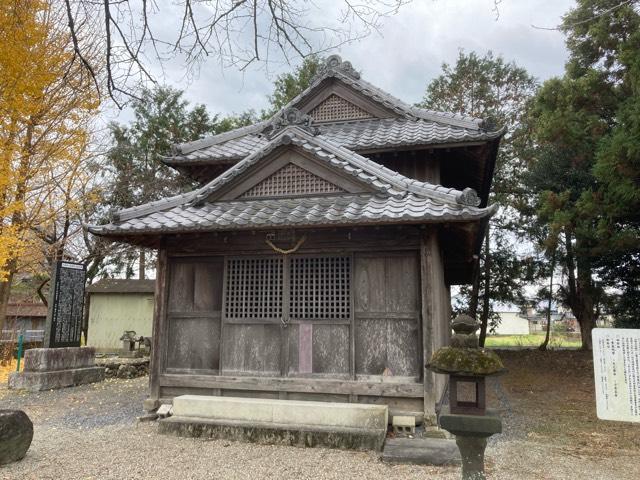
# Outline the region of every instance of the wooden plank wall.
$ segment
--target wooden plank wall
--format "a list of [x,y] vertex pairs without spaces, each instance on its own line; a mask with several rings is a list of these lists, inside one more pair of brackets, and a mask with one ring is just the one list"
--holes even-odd
[[219,257],[207,257],[193,258],[174,259],[170,262],[167,317],[166,372],[203,372],[218,373],[219,369],[221,326],[223,260]]
[[365,231],[311,233],[300,254],[352,254],[352,319],[325,321],[305,321],[293,319],[284,330],[278,322],[224,322],[224,258],[229,255],[274,253],[263,244],[261,234],[244,234],[207,237],[212,243],[201,241],[199,250],[192,239],[184,239],[179,253],[174,243],[171,257],[164,248],[159,253],[154,339],[154,355],[151,379],[151,397],[157,399],[190,392],[214,395],[242,395],[374,403],[387,403],[405,411],[425,411],[429,420],[444,386],[444,377],[438,379],[422,367],[435,348],[448,342],[449,290],[444,283],[442,260],[436,231],[395,228]]

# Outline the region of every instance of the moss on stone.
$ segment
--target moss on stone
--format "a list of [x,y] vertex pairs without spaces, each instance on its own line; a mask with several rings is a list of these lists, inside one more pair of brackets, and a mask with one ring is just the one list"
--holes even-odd
[[435,370],[445,373],[454,373],[484,376],[494,374],[504,370],[504,366],[501,360],[494,352],[482,349],[471,348],[443,347],[435,352],[432,357],[429,367]]

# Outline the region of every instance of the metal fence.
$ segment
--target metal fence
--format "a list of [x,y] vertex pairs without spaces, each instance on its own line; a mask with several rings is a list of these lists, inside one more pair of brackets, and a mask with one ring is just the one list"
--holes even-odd
[[0,337],[0,343],[17,343],[20,333],[24,334],[24,339],[22,340],[26,343],[39,343],[43,342],[44,336],[44,330],[26,330],[22,331],[18,330],[2,330]]

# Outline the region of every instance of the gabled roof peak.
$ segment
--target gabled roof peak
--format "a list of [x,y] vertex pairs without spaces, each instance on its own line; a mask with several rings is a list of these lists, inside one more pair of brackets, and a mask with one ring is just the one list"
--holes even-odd
[[325,62],[311,80],[312,83],[321,78],[329,75],[334,72],[339,72],[347,76],[357,80],[360,79],[360,74],[352,65],[350,61],[343,61],[341,57],[336,54],[328,57]]

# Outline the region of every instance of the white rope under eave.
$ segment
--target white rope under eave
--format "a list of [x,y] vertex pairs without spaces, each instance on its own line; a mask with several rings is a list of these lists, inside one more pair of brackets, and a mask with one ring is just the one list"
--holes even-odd
[[292,248],[288,249],[282,249],[278,247],[269,239],[265,239],[266,244],[270,246],[275,252],[286,255],[288,254],[295,253],[303,244],[306,240],[306,234],[300,238]]

